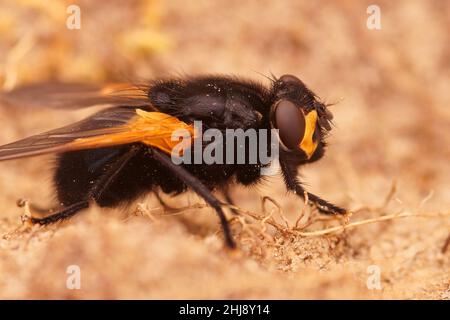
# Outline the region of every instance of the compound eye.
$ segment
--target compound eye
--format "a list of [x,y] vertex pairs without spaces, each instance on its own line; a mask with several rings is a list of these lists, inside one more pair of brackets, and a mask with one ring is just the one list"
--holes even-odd
[[279,78],[279,81],[286,84],[291,83],[302,84],[301,80],[298,78],[294,76],[289,74],[285,74]]
[[274,113],[274,121],[275,126],[279,131],[280,140],[284,146],[291,150],[298,148],[298,147],[304,136],[305,132],[305,117],[301,109],[299,108],[293,103],[287,100],[282,100],[276,105]]

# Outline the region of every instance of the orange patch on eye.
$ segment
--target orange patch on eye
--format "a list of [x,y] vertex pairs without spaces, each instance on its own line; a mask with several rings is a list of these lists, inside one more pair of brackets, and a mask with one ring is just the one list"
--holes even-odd
[[305,132],[302,140],[299,145],[299,148],[305,152],[309,159],[312,155],[316,149],[318,144],[318,141],[313,141],[313,136],[315,129],[316,131],[317,120],[318,116],[316,110],[311,110],[305,117]]

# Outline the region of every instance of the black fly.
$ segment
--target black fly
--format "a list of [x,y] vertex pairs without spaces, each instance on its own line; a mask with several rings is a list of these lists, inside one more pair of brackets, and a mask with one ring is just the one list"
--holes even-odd
[[[255,82],[222,76],[207,76],[153,81],[144,86],[129,86],[123,85],[104,87],[60,84],[34,85],[16,89],[0,96],[2,104],[17,104],[69,108],[85,107],[101,104],[112,105],[86,119],[65,127],[34,136],[0,147],[0,161],[48,153],[57,153],[56,168],[53,180],[60,206],[47,212],[52,213],[43,218],[32,217],[32,222],[44,225],[68,218],[95,202],[101,207],[113,207],[133,201],[145,193],[162,191],[167,194],[178,194],[190,189],[202,197],[218,214],[228,247],[235,247],[221,203],[213,194],[214,190],[222,191],[228,201],[232,201],[227,189],[230,184],[252,185],[262,180],[261,169],[266,165],[259,162],[239,164],[218,163],[208,164],[175,164],[169,155],[173,147],[169,141],[171,131],[180,127],[192,131],[193,121],[202,121],[204,130],[215,128],[222,132],[228,129],[278,129],[279,153],[279,162],[286,188],[300,197],[304,197],[305,192],[297,176],[299,166],[319,160],[324,155],[326,134],[331,130],[332,115],[325,105],[296,76],[285,75],[273,80],[269,89]],[[309,203],[324,214],[344,214],[346,210],[336,206],[308,192]]]

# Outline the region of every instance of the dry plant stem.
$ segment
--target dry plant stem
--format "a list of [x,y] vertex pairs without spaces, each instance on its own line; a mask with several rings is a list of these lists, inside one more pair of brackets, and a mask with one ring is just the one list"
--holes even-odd
[[443,247],[442,246],[442,250],[441,250],[443,254],[445,254],[450,246],[450,235],[449,235],[446,240]]
[[419,213],[415,214],[410,212],[405,212],[403,213],[398,213],[392,214],[370,219],[363,220],[339,226],[311,232],[298,232],[297,234],[305,237],[318,236],[325,235],[342,231],[360,226],[378,222],[386,221],[395,219],[399,218],[416,217],[429,217],[429,218],[450,216],[450,212],[442,213]]
[[[251,250],[258,250],[260,255],[266,256],[266,251],[263,245],[262,245],[264,240],[274,243],[275,241],[273,237],[266,233],[264,229],[265,225],[258,229],[257,225],[247,223],[244,217],[240,216],[235,216],[229,221],[238,221],[242,227],[242,230],[239,236],[243,245],[251,245]],[[269,216],[273,215],[273,209],[269,214]],[[244,235],[247,234],[247,236]]]
[[430,190],[430,191],[426,197],[422,200],[419,206],[419,209],[423,208],[426,203],[434,196],[434,190]]
[[204,203],[197,203],[195,204],[194,204],[178,208],[175,208],[171,209],[169,213],[164,213],[160,215],[168,216],[171,216],[180,214],[184,213],[184,211],[193,209],[197,209],[210,208],[210,206]]
[[394,180],[391,185],[391,187],[388,193],[385,198],[383,203],[381,206],[382,209],[386,208],[392,199],[396,194],[397,190],[397,184],[396,180]]
[[[317,222],[322,221],[336,220],[336,217],[330,218],[320,218],[314,219],[308,218],[307,224],[299,227],[297,222],[295,228],[290,228],[287,220],[281,212],[279,204],[269,197],[265,197],[262,201],[270,201],[275,205],[277,210],[280,214],[287,226],[284,226],[276,221],[273,216],[275,208],[266,215],[261,216],[260,214],[229,204],[224,205],[260,222],[261,224],[261,229],[256,231],[266,239],[266,225],[270,225],[283,234],[297,235],[303,237],[313,237],[327,235],[340,232],[360,226],[375,223],[392,220],[397,218],[420,217],[436,218],[437,217],[446,217],[450,216],[450,212],[438,213],[425,213],[399,212],[392,214],[345,224],[320,230],[308,232],[299,231]],[[237,221],[241,224],[242,230],[253,236],[256,236],[254,229],[256,228],[245,221],[245,218],[236,216],[229,221]],[[206,208],[210,206],[203,203],[197,203],[178,209],[176,214],[181,214],[184,210]],[[384,203],[385,207],[394,194],[392,187]],[[450,235],[444,245],[442,251],[445,252],[450,245]],[[25,213],[29,212],[29,208],[25,204]],[[305,214],[303,209],[300,219]]]
[[[265,217],[260,217],[262,216],[258,214],[251,211],[246,210],[236,206],[231,205],[227,205],[227,206],[236,210],[244,214],[249,216],[254,219],[259,221],[263,219]],[[267,219],[266,223],[276,228],[277,230],[290,233],[289,232],[289,229],[288,229],[275,221],[273,218],[272,216],[271,218]]]
[[267,216],[262,219],[260,223],[261,223],[261,231],[264,232],[267,230],[267,226],[266,223],[271,217],[272,219],[273,211],[271,211]]
[[354,210],[352,210],[352,213],[358,213],[364,211],[369,211],[371,212],[380,211],[384,210],[395,196],[397,191],[397,182],[394,180],[392,183],[388,193],[385,198],[381,205],[377,206],[363,206],[358,208]]
[[[147,208],[144,204],[140,203],[139,203],[134,213],[137,216],[141,216],[148,217],[153,223],[157,222],[157,220],[152,212],[154,210]],[[158,207],[157,209],[159,209]]]
[[[260,242],[255,233],[253,229],[252,231],[252,226],[245,221],[245,218],[238,216],[231,218],[230,222],[233,221],[238,221],[242,228],[241,235],[240,234],[241,238],[242,239],[246,242],[250,242],[253,244],[257,243],[255,242]],[[246,237],[243,237],[243,233],[244,235],[246,232],[250,236]],[[257,230],[255,231],[259,232],[261,231]],[[219,233],[220,231],[216,232]],[[255,228],[254,225],[253,228]]]
[[[306,208],[308,207],[308,203],[309,199],[308,192],[305,191],[304,194],[304,204],[301,211],[299,216],[295,223],[294,229],[300,228],[299,223],[300,225],[300,222],[303,218],[305,214]],[[310,219],[310,211],[308,211],[308,215],[306,221],[306,223],[307,225]]]
[[277,208],[278,209],[278,213],[286,225],[287,228],[290,228],[289,223],[287,219],[284,215],[281,207],[277,201],[272,198],[268,196],[264,196],[262,200],[263,211],[265,207],[264,206],[265,202],[268,201],[272,202]]
[[[326,235],[336,233],[364,225],[386,221],[387,221],[399,218],[418,217],[432,218],[441,217],[445,217],[450,216],[450,212],[442,213],[422,213],[400,212],[375,218],[368,219],[346,224],[339,226],[324,229],[316,231],[307,232],[303,232],[293,229],[287,229],[278,223],[272,218],[266,217],[262,217],[256,213],[233,206],[234,209],[255,219],[260,221],[266,218],[266,223],[274,227],[278,230],[284,233],[298,235],[304,237],[310,237]],[[391,191],[390,194],[394,194]]]

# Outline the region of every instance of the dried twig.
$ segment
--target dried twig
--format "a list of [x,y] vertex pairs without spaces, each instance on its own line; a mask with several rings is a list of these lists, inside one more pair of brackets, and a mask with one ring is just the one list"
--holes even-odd
[[[271,226],[281,233],[287,235],[292,235],[304,237],[312,237],[328,235],[337,233],[364,225],[397,219],[398,218],[421,217],[445,217],[450,216],[450,212],[438,213],[420,213],[404,212],[402,209],[395,213],[349,223],[347,215],[342,225],[341,225],[314,231],[302,231],[314,224],[321,222],[341,220],[342,222],[342,217],[336,216],[329,217],[317,216],[313,218],[310,210],[307,210],[308,197],[305,194],[305,204],[294,226],[290,227],[287,219],[284,215],[280,205],[273,199],[269,197],[263,197],[262,201],[263,215],[231,204],[223,204],[223,205],[242,214],[242,216],[233,216],[229,222],[237,221],[242,226],[242,232],[247,233],[250,237],[254,237],[258,238],[257,234],[267,239],[268,237],[274,240],[267,232],[267,225]],[[375,207],[366,207],[365,209],[369,211],[383,211],[394,197],[396,192],[396,185],[394,181],[381,206]],[[195,209],[200,209],[210,207],[204,203],[196,203],[178,209],[168,215],[183,214],[186,210]],[[264,203],[268,201],[272,202],[276,206],[267,214]],[[285,225],[276,221],[274,217],[274,210],[276,210],[283,221]],[[443,248],[444,253],[450,245],[450,235]],[[259,227],[246,220],[247,217],[259,222]],[[426,202],[432,195],[428,195],[422,203]],[[306,217],[306,223],[301,224],[301,220]],[[364,210],[361,207],[358,211]]]
[[427,196],[423,199],[419,205],[419,209],[423,208],[428,201],[432,198],[434,194],[434,190],[430,190],[430,191]]
[[290,228],[289,223],[286,217],[284,216],[283,211],[281,206],[277,201],[272,198],[268,196],[264,196],[262,200],[262,205],[264,210],[264,204],[266,201],[270,201],[271,202],[277,207],[278,211],[278,213],[286,225],[286,226],[288,229]]
[[363,225],[396,219],[396,218],[419,217],[435,217],[450,216],[450,212],[444,213],[420,213],[403,212],[399,213],[396,213],[388,215],[381,216],[376,218],[367,219],[343,225],[325,229],[316,231],[308,232],[298,232],[298,235],[306,237],[315,236],[327,235],[328,234],[335,233]]
[[[353,213],[358,213],[364,211],[374,212],[378,211],[382,211],[387,208],[387,207],[392,200],[395,196],[397,191],[397,182],[394,180],[391,185],[390,189],[381,205],[375,206],[362,206],[356,209],[352,210]],[[394,198],[401,204],[402,202],[398,198]]]
[[[300,214],[295,223],[294,229],[296,229],[300,228],[300,222],[303,218],[305,216],[305,212],[307,208],[309,208],[308,204],[309,200],[309,197],[308,192],[304,191],[304,204],[300,213]],[[302,225],[308,224],[310,217],[310,210],[308,210],[308,215],[306,218],[306,223]]]
[[443,254],[445,254],[450,246],[450,235],[449,235],[446,240],[443,247],[442,246],[442,250],[441,250]]

